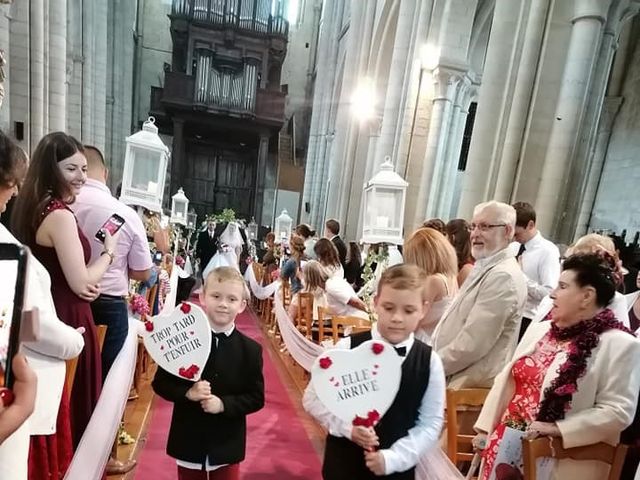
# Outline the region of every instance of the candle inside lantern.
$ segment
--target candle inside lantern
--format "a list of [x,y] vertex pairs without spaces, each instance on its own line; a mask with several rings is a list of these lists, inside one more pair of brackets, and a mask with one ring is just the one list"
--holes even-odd
[[389,218],[385,216],[377,216],[376,219],[376,226],[382,228],[388,228],[389,226]]
[[147,191],[150,193],[155,194],[157,191],[157,183],[155,182],[149,181],[148,184]]

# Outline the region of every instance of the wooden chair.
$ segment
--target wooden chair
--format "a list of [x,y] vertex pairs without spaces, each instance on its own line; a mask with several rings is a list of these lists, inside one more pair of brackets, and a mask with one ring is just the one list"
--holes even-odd
[[290,303],[291,299],[291,291],[290,284],[289,280],[286,279],[282,279],[281,283],[282,293],[282,299],[284,308],[287,309]]
[[561,438],[544,437],[531,440],[525,439],[522,440],[523,447],[524,475],[525,480],[536,480],[536,458],[549,457],[558,459],[589,460],[596,460],[611,465],[607,480],[618,480],[620,476],[628,446],[621,444],[614,446],[601,442],[597,444],[567,449],[563,448]]
[[[471,461],[474,455],[471,446],[471,442],[475,435],[471,434],[459,433],[458,416],[461,407],[482,407],[490,389],[473,389],[461,389],[459,390],[447,389],[446,394],[447,443],[447,454],[452,463],[456,464],[463,461]],[[468,445],[467,451],[460,451],[460,445]]]
[[350,316],[333,316],[331,319],[332,338],[334,344],[338,342],[341,336],[345,336],[344,333],[347,328],[351,326],[351,333],[354,333],[353,330],[355,328],[367,330],[371,330],[371,325],[369,321],[360,317]]
[[317,326],[318,338],[317,343],[321,344],[323,340],[328,339],[332,339],[332,332],[331,328],[325,328],[325,321],[329,321],[330,317],[326,308],[322,307],[317,307]]
[[[65,384],[68,396],[70,397],[72,392],[76,372],[79,358],[79,356],[66,360]],[[100,352],[102,352],[105,336],[106,336],[107,326],[103,325],[96,325],[96,334],[98,342]]]
[[296,325],[299,331],[304,334],[307,338],[312,339],[313,319],[313,315],[314,297],[312,293],[308,292],[301,292],[297,294],[298,296],[298,308],[297,312]]

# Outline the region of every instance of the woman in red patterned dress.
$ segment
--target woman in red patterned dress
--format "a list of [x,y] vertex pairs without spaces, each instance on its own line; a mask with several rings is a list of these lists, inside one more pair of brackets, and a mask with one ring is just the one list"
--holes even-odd
[[[39,143],[35,151],[13,213],[14,230],[19,239],[30,247],[33,253],[47,269],[52,279],[52,294],[58,317],[68,325],[84,331],[85,347],[79,357],[68,410],[63,399],[58,425],[59,430],[64,431],[70,420],[73,448],[77,447],[100,395],[102,375],[100,353],[95,328],[89,303],[96,298],[99,292],[99,281],[111,263],[117,239],[106,233],[104,254],[89,266],[90,247],[87,239],[78,227],[75,217],[67,205],[73,202],[86,180],[86,161],[81,144],[74,138],[61,132],[57,132],[45,136]],[[67,468],[69,459],[62,448],[58,447],[59,454],[50,451],[43,455],[32,455],[30,478],[52,478],[45,475],[50,472],[55,478]],[[37,450],[41,451],[43,445],[37,445]]]
[[[620,434],[631,422],[635,412],[640,386],[640,343],[631,332],[622,325],[607,306],[614,295],[619,275],[615,259],[605,251],[600,254],[579,254],[569,257],[564,263],[558,286],[551,294],[554,304],[551,314],[553,321],[537,323],[519,346],[512,360],[497,377],[475,425],[480,435],[473,440],[476,446],[483,444],[489,432],[488,444],[483,453],[484,462],[479,479],[519,478],[515,470],[519,465],[495,464],[507,426],[523,432],[527,438],[546,437],[561,437],[565,448],[569,448],[605,442],[615,445],[619,440]],[[608,466],[599,462],[567,460],[556,461],[549,478],[591,480],[606,478]],[[502,476],[502,470],[509,470],[513,476]]]

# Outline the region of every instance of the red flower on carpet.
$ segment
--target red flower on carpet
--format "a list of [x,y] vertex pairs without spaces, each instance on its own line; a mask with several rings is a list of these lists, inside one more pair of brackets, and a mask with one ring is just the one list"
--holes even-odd
[[190,312],[191,308],[191,307],[188,303],[184,302],[183,302],[180,307],[181,310],[184,314],[188,314]]
[[332,360],[328,357],[324,357],[319,359],[319,366],[323,369],[328,369],[332,364]]
[[144,322],[146,331],[151,332],[154,330],[154,326],[153,322],[147,320],[147,321]]
[[181,367],[180,367],[178,372],[180,376],[181,376],[188,379],[193,379],[200,369],[197,365],[193,364],[187,368]]
[[384,349],[384,345],[376,342],[377,343],[373,343],[372,348],[373,353],[377,355],[381,353]]

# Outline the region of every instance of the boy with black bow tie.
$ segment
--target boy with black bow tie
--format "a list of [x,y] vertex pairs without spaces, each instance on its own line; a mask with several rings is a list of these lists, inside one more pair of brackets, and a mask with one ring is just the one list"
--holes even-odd
[[260,410],[264,405],[264,383],[262,371],[262,350],[260,345],[237,330],[234,319],[245,309],[249,293],[239,270],[229,267],[218,267],[206,277],[199,302],[204,306],[213,334],[211,351],[200,380],[195,383],[177,377],[159,368],[152,384],[155,392],[163,398],[174,403],[172,418],[166,453],[177,460],[178,480],[239,480],[239,462],[245,458],[246,436],[246,415]]
[[378,320],[371,332],[360,333],[342,339],[335,348],[354,348],[368,340],[382,340],[390,343],[403,358],[400,386],[393,403],[375,427],[354,426],[337,418],[329,412],[319,400],[312,384],[308,386],[303,399],[304,408],[328,430],[322,473],[325,480],[362,480],[380,478],[407,480],[415,478],[415,467],[421,455],[430,448],[436,445],[441,432],[443,420],[445,381],[441,360],[429,346],[414,338],[414,330],[428,311],[428,303],[424,299],[425,275],[417,266],[403,264],[393,266],[386,270],[379,281],[377,294],[374,300]]

